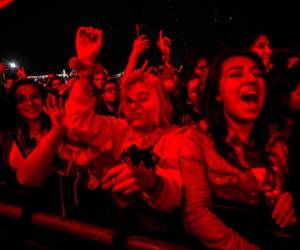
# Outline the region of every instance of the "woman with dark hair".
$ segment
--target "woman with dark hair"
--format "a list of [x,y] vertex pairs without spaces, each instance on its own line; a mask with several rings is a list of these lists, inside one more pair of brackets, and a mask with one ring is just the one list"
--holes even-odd
[[273,65],[271,61],[272,51],[269,38],[268,37],[266,34],[258,34],[253,40],[250,45],[250,51],[258,55],[261,59],[265,68],[267,74],[273,67]]
[[204,90],[205,86],[205,83],[201,82],[197,76],[193,75],[189,77],[181,80],[179,86],[181,87],[182,107],[182,113],[180,116],[179,121],[178,123],[183,126],[193,123],[201,118],[202,112],[202,107],[199,106],[197,102],[197,98],[201,98],[203,95]]
[[11,181],[15,180],[23,186],[33,188],[42,186],[53,170],[53,163],[63,136],[64,129],[62,124],[63,114],[62,106],[57,104],[56,100],[52,98],[47,98],[47,104],[45,107],[45,93],[43,88],[32,80],[28,79],[23,79],[16,82],[12,87],[9,94],[9,99],[13,110],[14,120],[14,127],[10,128],[10,131],[6,132],[1,135],[2,160],[3,166],[1,167],[2,173],[6,173],[10,178]]
[[[257,249],[265,243],[270,244],[267,237],[267,221],[270,216],[281,228],[296,223],[295,211],[292,206],[292,198],[290,194],[282,191],[283,182],[287,173],[286,166],[286,158],[280,154],[281,142],[276,136],[268,133],[267,124],[264,123],[264,108],[267,92],[263,66],[257,56],[248,52],[234,52],[219,59],[211,68],[204,96],[204,103],[206,119],[196,124],[187,130],[182,142],[187,147],[183,150],[181,174],[182,173],[184,195],[183,200],[183,215],[186,228],[190,233],[194,235],[208,248],[219,249]],[[265,209],[269,212],[272,208],[272,212],[265,213]]]
[[300,200],[299,196],[300,190],[298,179],[300,175],[299,166],[299,156],[298,152],[299,148],[299,131],[298,133],[300,122],[300,68],[291,68],[284,73],[279,81],[274,86],[272,93],[271,113],[270,116],[274,133],[278,133],[285,142],[287,142],[287,146],[285,150],[288,157],[288,163],[290,171],[289,180],[287,183],[287,187],[293,192],[295,201],[296,208],[298,213],[300,212]]

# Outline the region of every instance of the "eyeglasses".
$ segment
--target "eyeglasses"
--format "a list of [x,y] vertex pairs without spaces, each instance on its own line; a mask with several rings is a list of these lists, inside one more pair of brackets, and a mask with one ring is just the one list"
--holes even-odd
[[105,92],[113,93],[112,92],[118,93],[120,91],[116,88],[105,88],[104,91]]

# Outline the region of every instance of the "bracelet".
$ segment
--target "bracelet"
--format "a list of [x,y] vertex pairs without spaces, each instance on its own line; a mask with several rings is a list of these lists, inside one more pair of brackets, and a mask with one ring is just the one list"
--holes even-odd
[[71,57],[68,63],[70,69],[79,71],[88,71],[89,73],[89,75],[93,75],[96,73],[101,72],[105,72],[106,76],[108,74],[107,70],[99,63],[91,64],[88,65],[83,62],[82,60],[77,57]]

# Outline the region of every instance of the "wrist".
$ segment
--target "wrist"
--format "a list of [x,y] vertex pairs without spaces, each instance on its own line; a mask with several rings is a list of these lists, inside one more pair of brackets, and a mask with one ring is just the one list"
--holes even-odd
[[153,175],[152,176],[151,186],[150,184],[148,188],[147,187],[146,193],[150,194],[151,195],[155,194],[161,189],[162,183],[162,178],[154,172],[151,171]]
[[53,137],[54,138],[62,138],[65,132],[65,128],[62,126],[63,127],[59,127],[53,126],[50,131],[50,133]]
[[164,54],[166,55],[162,55],[162,59],[165,63],[169,63],[170,61],[170,55],[168,54]]

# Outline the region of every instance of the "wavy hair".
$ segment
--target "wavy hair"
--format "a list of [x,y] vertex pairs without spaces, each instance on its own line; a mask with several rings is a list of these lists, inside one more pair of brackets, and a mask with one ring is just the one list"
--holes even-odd
[[126,103],[125,101],[127,93],[130,87],[136,83],[142,82],[149,91],[154,100],[155,104],[154,109],[152,113],[153,114],[152,125],[159,127],[165,127],[170,125],[172,120],[172,107],[170,101],[166,92],[163,86],[162,80],[157,76],[151,73],[142,73],[138,72],[133,74],[122,84],[121,89],[121,99],[119,111],[119,115],[122,117],[125,117],[124,111],[126,107]]

